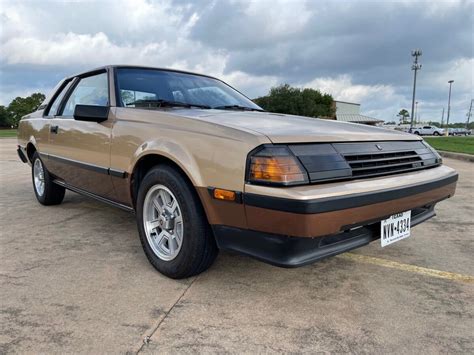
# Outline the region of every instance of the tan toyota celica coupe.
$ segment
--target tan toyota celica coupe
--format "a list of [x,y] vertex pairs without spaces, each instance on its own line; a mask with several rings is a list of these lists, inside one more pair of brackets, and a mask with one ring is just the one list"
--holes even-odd
[[36,111],[21,119],[18,136],[18,153],[21,160],[31,165],[34,192],[41,205],[52,205],[61,203],[68,189],[135,213],[140,237],[146,256],[157,270],[172,278],[189,277],[205,270],[214,262],[219,249],[232,250],[278,266],[294,267],[303,265],[365,245],[377,239],[384,246],[410,236],[410,228],[434,216],[435,203],[454,195],[458,175],[454,170],[442,164],[440,156],[418,136],[366,126],[266,112],[238,91],[216,78],[181,71],[131,66],[108,66],[69,77],[60,82],[51,96]]

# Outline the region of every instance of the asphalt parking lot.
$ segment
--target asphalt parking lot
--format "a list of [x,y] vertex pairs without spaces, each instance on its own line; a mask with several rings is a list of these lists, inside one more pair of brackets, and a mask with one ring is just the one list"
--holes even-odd
[[67,193],[64,204],[53,207],[43,207],[36,202],[31,184],[29,167],[17,159],[14,139],[0,139],[0,217],[0,353],[103,352],[158,352],[162,353],[193,352],[259,353],[263,352],[412,353],[474,353],[474,208],[474,163],[445,159],[446,164],[458,170],[460,177],[456,196],[438,205],[437,217],[413,229],[411,238],[382,249],[378,243],[300,269],[279,269],[239,255],[222,253],[209,271],[197,277],[179,281],[170,280],[156,272],[147,261],[140,244],[133,215],[73,193]]

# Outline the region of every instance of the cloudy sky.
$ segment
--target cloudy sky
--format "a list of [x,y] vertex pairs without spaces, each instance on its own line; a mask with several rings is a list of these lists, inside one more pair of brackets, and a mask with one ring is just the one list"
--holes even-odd
[[473,13],[473,1],[399,1],[395,2],[373,1],[289,1],[271,0],[247,1],[123,0],[88,2],[8,1],[0,0],[0,104],[8,104],[12,98],[39,91],[47,93],[63,77],[79,71],[107,64],[137,64],[176,68],[200,72],[220,77],[251,97],[265,95],[270,87],[283,83],[314,88],[330,93],[338,100],[362,103],[362,113],[386,120],[393,120],[401,107],[410,110],[413,75],[411,69],[411,49],[420,47],[423,51],[421,62],[423,66],[418,79],[417,97],[421,120],[440,120],[443,106],[447,106],[448,80],[455,80],[453,86],[451,120],[464,122],[473,92]]

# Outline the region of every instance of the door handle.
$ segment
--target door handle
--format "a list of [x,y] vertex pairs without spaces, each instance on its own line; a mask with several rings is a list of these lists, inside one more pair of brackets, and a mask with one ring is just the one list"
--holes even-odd
[[57,125],[55,126],[51,126],[50,128],[50,132],[56,134],[58,133],[58,127]]

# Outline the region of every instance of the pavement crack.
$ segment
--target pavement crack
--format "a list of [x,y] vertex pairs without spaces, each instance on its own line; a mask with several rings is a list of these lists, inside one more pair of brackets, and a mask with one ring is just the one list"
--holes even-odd
[[164,322],[175,307],[181,300],[196,281],[198,280],[199,276],[196,276],[184,290],[178,298],[168,310],[168,311],[164,312],[162,316],[152,328],[151,332],[145,334],[142,338],[143,339],[141,344],[135,354],[139,354],[144,348],[144,347],[150,343],[153,336],[159,329],[163,322]]

